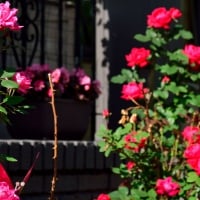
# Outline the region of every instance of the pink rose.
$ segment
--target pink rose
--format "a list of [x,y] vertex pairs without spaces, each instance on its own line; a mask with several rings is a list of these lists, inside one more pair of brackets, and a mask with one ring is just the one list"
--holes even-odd
[[200,46],[197,46],[190,44],[186,45],[185,46],[183,52],[188,58],[189,62],[190,65],[193,70],[199,70],[200,68]]
[[158,179],[156,183],[156,190],[157,194],[162,195],[166,195],[170,197],[176,196],[179,192],[180,191],[180,187],[178,183],[172,181],[172,177],[168,177],[164,179]]
[[0,182],[0,200],[19,200],[20,198],[15,194],[15,190],[10,188],[8,184],[5,182]]
[[54,72],[51,73],[51,78],[53,83],[58,83],[60,79],[61,75],[61,70],[60,69],[56,69],[52,71]]
[[200,144],[198,143],[194,143],[196,144],[192,144],[187,147],[184,152],[184,156],[187,160],[188,165],[200,175]]
[[130,161],[126,163],[126,167],[130,172],[133,168],[133,166],[134,168],[136,164],[134,162]]
[[7,1],[4,3],[0,3],[0,11],[1,15],[0,26],[0,30],[7,29],[14,30],[18,30],[22,28],[24,26],[19,26],[17,22],[18,20],[17,16],[16,15],[18,10],[15,8],[11,9],[10,7],[10,3]]
[[29,77],[28,78],[24,72],[16,72],[13,77],[13,80],[17,82],[19,86],[18,89],[18,91],[22,93],[22,94],[26,94],[31,87],[31,81]]
[[103,193],[99,195],[97,199],[98,200],[111,200],[110,196],[107,194],[106,194]]
[[169,26],[172,20],[176,19],[182,16],[182,14],[179,10],[175,8],[171,8],[168,10],[164,7],[159,7],[161,8],[156,8],[151,14],[147,16],[147,23],[148,27],[156,28],[160,28],[169,29]]
[[89,76],[85,75],[85,76],[79,78],[80,85],[90,85],[91,83],[91,78]]
[[121,94],[122,92],[121,98],[125,100],[137,99],[141,99],[144,98],[144,94],[148,92],[149,91],[145,88],[143,88],[143,83],[129,82],[131,83],[125,84],[122,86],[122,89]]
[[150,50],[143,48],[132,48],[130,53],[126,55],[125,56],[126,62],[127,60],[127,65],[130,67],[138,66],[140,67],[144,67],[149,64],[148,59],[150,56]]
[[199,131],[200,131],[198,127],[192,126],[186,126],[183,131],[182,134],[183,138],[190,143],[195,141],[197,138],[194,137],[198,135],[195,133],[199,133]]
[[45,84],[43,80],[36,80],[33,86],[34,86],[34,90],[37,91],[43,91],[41,90],[45,88]]

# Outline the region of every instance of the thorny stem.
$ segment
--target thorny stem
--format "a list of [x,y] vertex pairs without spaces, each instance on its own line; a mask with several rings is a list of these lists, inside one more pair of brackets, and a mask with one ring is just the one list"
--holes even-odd
[[55,200],[55,192],[57,177],[57,167],[58,151],[58,146],[57,129],[57,116],[56,112],[55,103],[54,94],[53,85],[50,74],[48,74],[49,81],[50,85],[50,88],[52,92],[51,102],[50,102],[53,114],[54,126],[54,143],[53,148],[54,152],[53,156],[52,160],[53,158],[53,172],[52,183],[51,187],[49,200]]

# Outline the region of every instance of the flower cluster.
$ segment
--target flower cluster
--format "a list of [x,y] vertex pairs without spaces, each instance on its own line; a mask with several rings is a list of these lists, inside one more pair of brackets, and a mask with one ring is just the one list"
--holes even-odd
[[[119,126],[113,130],[109,129],[109,123],[101,127],[98,133],[100,139],[98,144],[101,152],[108,156],[112,153],[116,153],[121,161],[119,166],[113,168],[113,172],[120,175],[123,180],[118,189],[108,194],[100,194],[97,199],[139,200],[143,199],[160,200],[174,199],[175,200],[193,200],[200,199],[200,108],[200,47],[191,43],[193,36],[191,32],[186,30],[180,22],[183,13],[178,8],[170,8],[160,7],[155,9],[147,17],[147,26],[145,34],[137,34],[133,37],[141,43],[145,43],[145,47],[133,47],[129,53],[124,56],[128,66],[110,80],[114,83],[122,84],[121,95],[121,99],[125,100],[130,106],[121,110],[122,117],[119,121]],[[108,123],[109,112],[107,109],[103,114]],[[145,67],[145,73],[142,72]],[[144,74],[148,71],[148,75]]]
[[18,93],[23,96],[24,96],[28,99],[35,99],[44,100],[52,96],[52,92],[50,89],[48,75],[49,74],[51,78],[54,85],[55,93],[56,96],[64,98],[73,99],[84,101],[91,101],[97,98],[101,92],[100,89],[100,83],[96,80],[92,80],[91,77],[86,74],[84,70],[80,68],[74,69],[70,71],[64,67],[54,69],[50,69],[49,65],[45,64],[42,65],[38,64],[33,64],[29,66],[24,70],[19,70],[14,74],[13,79],[15,81],[19,84]]
[[10,8],[10,4],[7,0],[5,3],[0,3],[0,20],[1,18],[0,23],[0,31],[5,31],[5,29],[11,30],[14,31],[19,30],[24,26],[20,26],[18,23],[18,19],[16,15],[17,15],[18,9],[14,8]]
[[[14,71],[4,70],[0,70],[0,88],[1,86],[0,95],[0,100],[1,98],[0,107],[0,119],[1,123],[2,121],[7,123],[9,121],[8,117],[8,113],[11,111],[17,110],[21,109],[18,106],[21,101],[23,101],[23,98],[15,96],[14,91],[18,88],[18,84],[15,84],[17,83],[11,80],[11,79],[14,73]],[[16,31],[20,30],[23,26],[18,25],[18,19],[17,14],[18,10],[15,8],[10,8],[10,3],[6,0],[5,3],[0,3],[0,39],[3,41],[0,43],[0,47],[2,51],[6,49],[4,42],[9,35],[10,31]]]

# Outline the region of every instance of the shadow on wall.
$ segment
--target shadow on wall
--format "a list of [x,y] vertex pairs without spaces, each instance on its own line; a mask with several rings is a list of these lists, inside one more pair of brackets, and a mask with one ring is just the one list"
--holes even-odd
[[[166,1],[158,0],[157,1],[153,0],[146,2],[146,0],[134,1],[130,0],[126,0],[126,4],[121,0],[115,0],[114,6],[112,1],[108,0],[104,0],[104,10],[108,10],[109,15],[108,18],[108,22],[104,26],[105,30],[109,31],[109,39],[103,38],[102,41],[102,47],[104,50],[104,58],[102,62],[102,66],[109,65],[109,79],[120,72],[122,67],[126,66],[125,57],[124,59],[125,54],[129,53],[130,49],[134,46],[138,46],[140,44],[133,39],[133,35],[144,32],[146,24],[146,16],[151,13],[154,8],[163,6],[168,7],[175,7],[180,8],[181,4],[181,0],[177,0],[173,1],[167,0]],[[120,108],[127,107],[128,102],[120,101],[120,93],[121,87],[115,84],[109,83],[109,108],[112,113],[109,124],[110,128],[115,128],[116,124],[120,118]],[[148,76],[148,72],[143,72],[146,73]],[[101,3],[103,1],[99,0]]]

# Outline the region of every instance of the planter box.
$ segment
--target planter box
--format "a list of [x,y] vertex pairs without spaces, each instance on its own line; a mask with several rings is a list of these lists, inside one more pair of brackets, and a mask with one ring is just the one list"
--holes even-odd
[[[54,126],[53,115],[51,106],[49,102],[38,102],[33,104],[34,108],[30,109],[26,114],[19,114],[11,115],[10,118],[11,124],[7,127],[9,132],[13,139],[53,139],[54,131]],[[56,108],[58,123],[58,139],[65,140],[79,140],[83,139],[83,138],[86,133],[88,126],[90,118],[91,112],[91,108],[92,104],[87,102],[82,102],[73,100],[65,99],[56,99],[55,106],[56,104]]]

